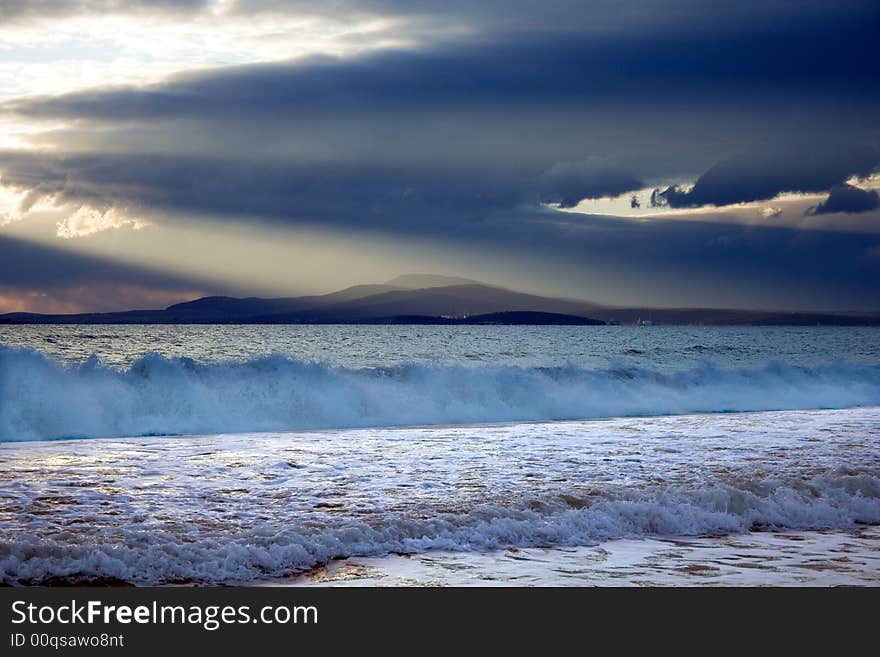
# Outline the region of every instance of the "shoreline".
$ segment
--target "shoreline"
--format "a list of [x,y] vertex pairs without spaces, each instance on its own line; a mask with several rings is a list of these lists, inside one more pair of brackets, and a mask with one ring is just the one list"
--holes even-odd
[[[440,428],[335,431],[7,443],[0,450],[0,527],[4,534],[0,581],[9,584],[240,584],[369,581],[381,585],[521,583],[548,585],[615,583],[609,572],[624,572],[623,582],[748,584],[782,580],[787,583],[874,584],[880,540],[880,427],[877,407],[846,410],[788,411]],[[782,572],[744,565],[742,550],[788,554]],[[664,561],[686,570],[657,569]],[[760,582],[745,574],[767,571]]]
[[256,439],[276,438],[286,436],[335,435],[343,433],[372,432],[376,431],[389,432],[482,429],[528,427],[543,425],[582,425],[598,423],[615,423],[633,420],[661,420],[667,418],[677,419],[755,415],[770,416],[780,414],[800,413],[811,414],[832,413],[859,410],[880,411],[880,405],[870,404],[841,407],[805,408],[764,410],[687,412],[643,415],[626,415],[590,418],[571,418],[540,420],[517,420],[489,422],[362,426],[332,428],[202,433],[178,433],[143,435],[28,439],[20,440],[0,440],[0,449],[11,449],[15,447],[83,443],[105,443],[178,439],[239,438],[245,436]]
[[843,586],[880,586],[880,525],[867,525],[847,530],[765,531],[719,536],[687,536],[617,539],[592,546],[519,548],[481,552],[436,552],[378,557],[352,557],[336,560],[296,575],[265,582],[252,582],[252,586],[324,587],[495,586]]
[[[162,588],[227,586],[274,587],[651,587],[727,586],[738,587],[784,586],[880,586],[880,525],[862,525],[848,529],[806,530],[766,530],[716,536],[661,536],[615,539],[588,546],[515,547],[477,552],[433,550],[421,553],[339,558],[289,575],[271,579],[215,584],[184,580],[162,584]],[[112,578],[84,580],[57,577],[17,587],[140,587],[144,585]]]

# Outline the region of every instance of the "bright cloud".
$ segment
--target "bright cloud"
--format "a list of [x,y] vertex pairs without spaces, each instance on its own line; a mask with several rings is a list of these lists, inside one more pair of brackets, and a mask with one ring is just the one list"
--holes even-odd
[[100,232],[127,227],[137,231],[152,225],[148,222],[134,217],[127,216],[124,211],[113,208],[101,210],[86,206],[82,206],[63,220],[57,223],[57,236],[64,239],[71,239],[93,235]]

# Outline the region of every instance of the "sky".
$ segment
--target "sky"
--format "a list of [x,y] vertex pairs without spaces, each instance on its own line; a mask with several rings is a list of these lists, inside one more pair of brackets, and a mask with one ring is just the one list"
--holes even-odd
[[278,296],[319,293],[408,273],[454,274],[532,292],[622,306],[711,307],[880,313],[880,5],[875,1],[744,1],[727,6],[695,0],[577,0],[341,0],[321,2],[260,0],[5,0],[0,3],[0,311],[72,312],[160,307],[207,294]]

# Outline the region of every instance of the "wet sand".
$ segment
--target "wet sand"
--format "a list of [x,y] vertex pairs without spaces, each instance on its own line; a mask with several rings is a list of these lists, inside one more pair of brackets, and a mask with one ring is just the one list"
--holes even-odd
[[615,540],[591,547],[514,549],[480,553],[429,552],[424,554],[338,560],[295,577],[274,581],[268,585],[311,586],[880,586],[880,525],[846,531],[762,532],[715,537]]

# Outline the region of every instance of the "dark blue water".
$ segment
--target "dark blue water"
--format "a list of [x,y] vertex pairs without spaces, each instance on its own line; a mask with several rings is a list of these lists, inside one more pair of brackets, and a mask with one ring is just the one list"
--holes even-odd
[[577,419],[700,413],[880,406],[880,328],[453,327],[313,326],[232,327],[100,326],[56,327],[3,327],[0,355],[0,441],[90,437],[220,433]]
[[97,325],[93,326],[0,326],[0,344],[32,348],[67,363],[82,362],[94,353],[107,365],[128,366],[149,351],[172,357],[189,357],[200,361],[243,360],[274,353],[299,360],[324,362],[347,367],[378,367],[413,363],[431,364],[549,366],[569,364],[589,369],[619,363],[661,370],[688,369],[709,360],[723,367],[755,367],[774,361],[795,365],[824,364],[839,360],[865,364],[880,364],[880,327],[677,327],[443,326],[120,326]]

